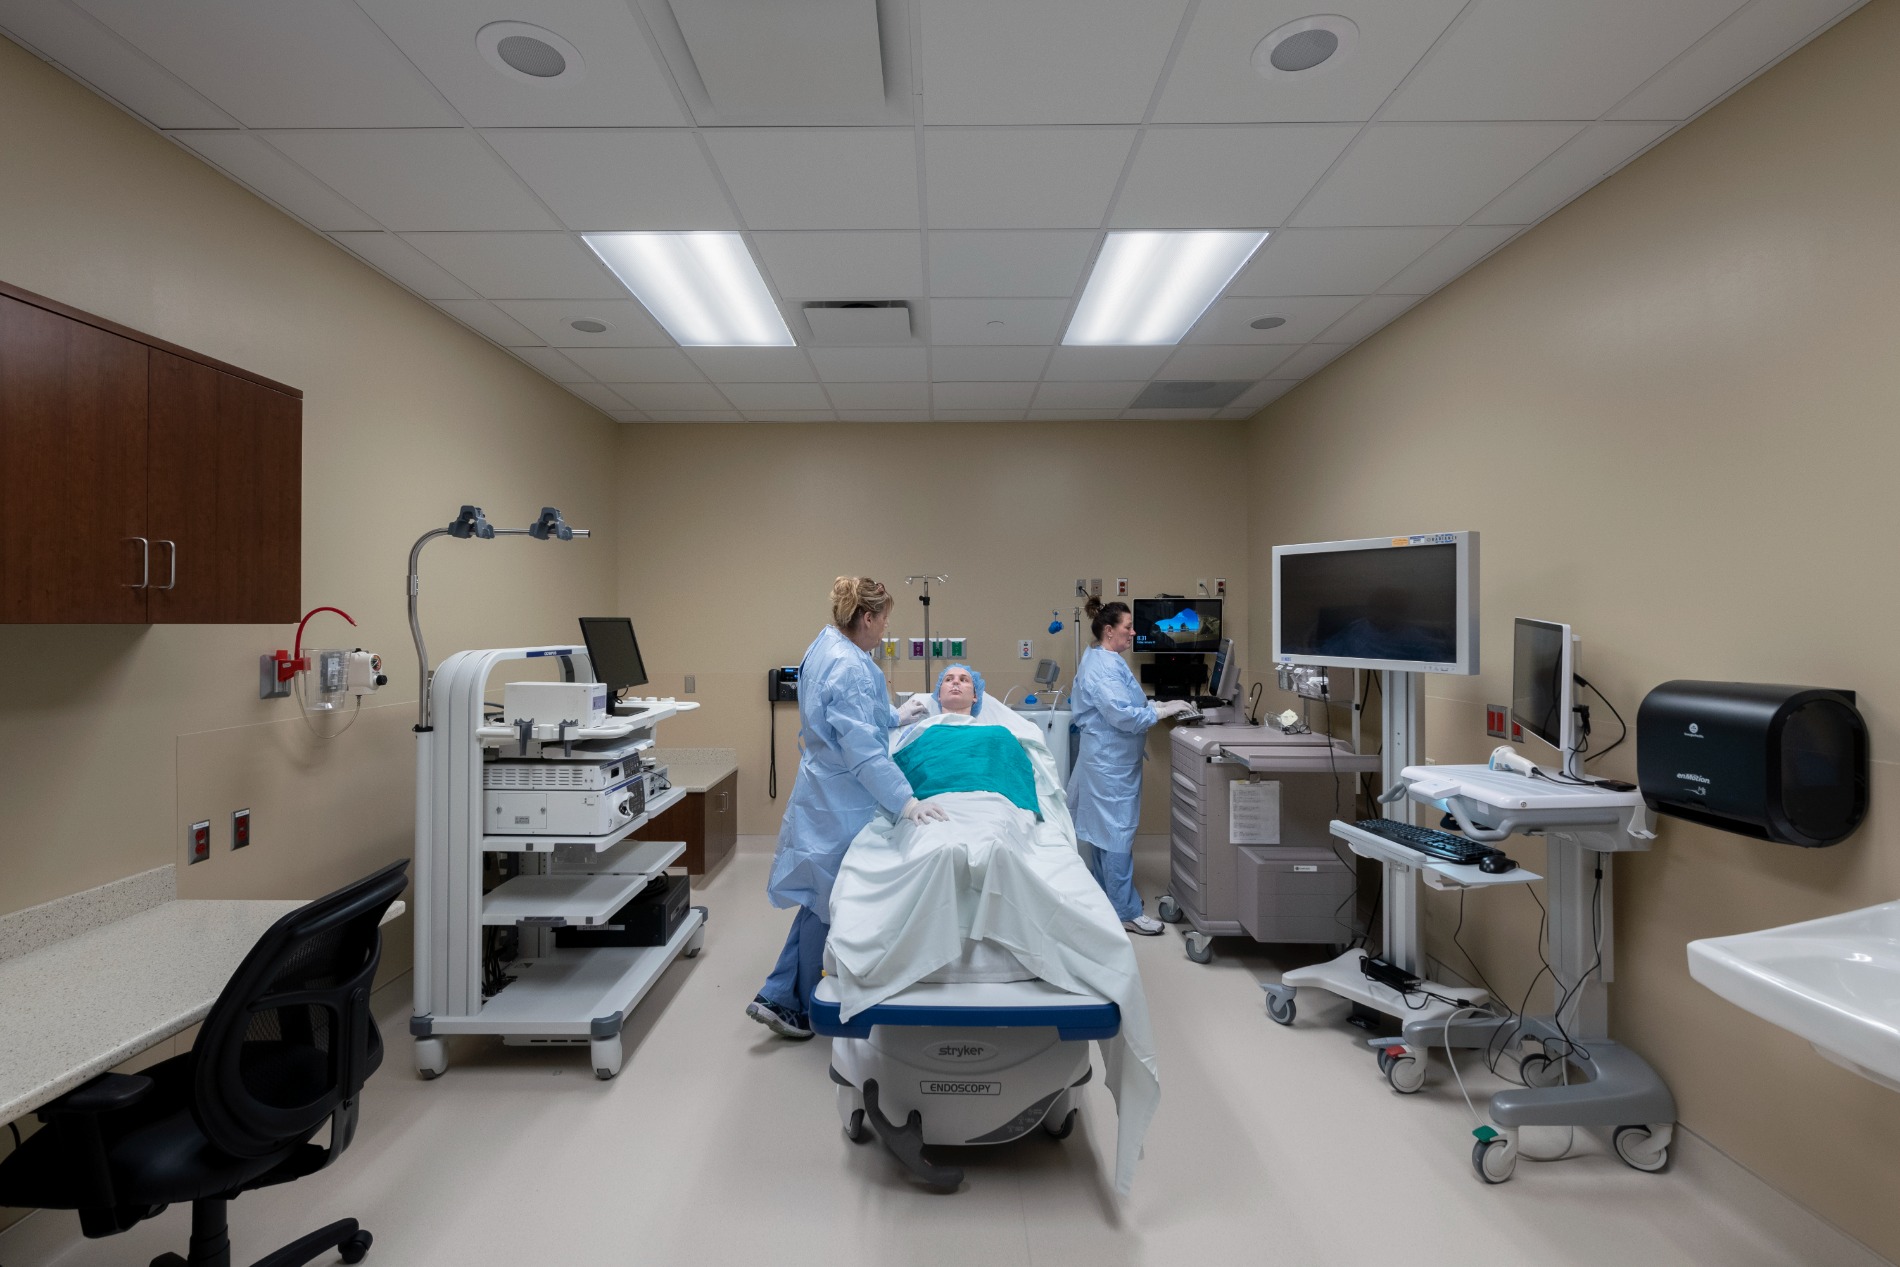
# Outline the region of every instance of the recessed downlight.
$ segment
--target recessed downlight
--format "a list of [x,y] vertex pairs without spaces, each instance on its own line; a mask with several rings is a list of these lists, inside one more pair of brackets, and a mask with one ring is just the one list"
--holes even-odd
[[1277,328],[1286,324],[1286,318],[1274,316],[1267,316],[1254,319],[1249,324],[1251,328],[1257,330],[1267,330]]
[[576,331],[587,334],[596,334],[605,333],[609,328],[607,324],[598,320],[581,318],[568,321],[569,326]]
[[1253,50],[1252,63],[1256,72],[1264,78],[1277,81],[1297,82],[1317,77],[1343,61],[1356,41],[1358,29],[1350,19],[1337,15],[1314,15],[1285,24],[1269,33]]
[[516,82],[540,84],[567,84],[584,77],[584,65],[580,52],[569,42],[550,30],[522,22],[500,21],[484,25],[476,34],[477,48],[490,65]]

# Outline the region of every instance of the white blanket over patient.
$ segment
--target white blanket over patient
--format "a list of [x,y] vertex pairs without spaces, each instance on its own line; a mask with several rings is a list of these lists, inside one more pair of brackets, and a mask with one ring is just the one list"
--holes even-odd
[[1032,975],[1070,992],[1102,995],[1119,1005],[1120,1035],[1101,1044],[1107,1084],[1117,1104],[1119,1124],[1115,1174],[1116,1191],[1126,1193],[1160,1094],[1151,1024],[1130,938],[1077,853],[1075,834],[1050,754],[1038,728],[991,702],[979,717],[935,716],[896,736],[894,750],[934,725],[1000,725],[1020,738],[1034,768],[1042,819],[992,792],[942,793],[930,799],[948,813],[949,821],[917,824],[877,817],[857,835],[842,862],[832,896],[828,952],[844,1020],[956,965],[985,964],[970,975],[998,980],[996,965],[1011,956],[1027,971],[1003,977]]

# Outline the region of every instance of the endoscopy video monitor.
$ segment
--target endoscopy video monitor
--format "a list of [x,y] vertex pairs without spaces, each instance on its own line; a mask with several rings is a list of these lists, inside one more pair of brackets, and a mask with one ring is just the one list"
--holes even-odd
[[646,685],[648,678],[630,619],[623,617],[580,618],[580,625],[596,679],[606,685],[615,694],[635,686]]
[[1140,653],[1210,653],[1219,651],[1222,638],[1222,599],[1136,599],[1132,605],[1134,637],[1133,650]]
[[1273,654],[1275,662],[1346,668],[1469,675],[1479,673],[1478,532],[1470,531],[1281,546],[1273,549]]

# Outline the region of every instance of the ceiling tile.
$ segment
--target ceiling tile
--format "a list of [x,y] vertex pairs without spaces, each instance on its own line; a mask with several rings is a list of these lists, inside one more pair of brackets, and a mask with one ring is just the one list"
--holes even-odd
[[1233,408],[1255,411],[1274,401],[1298,384],[1299,379],[1269,379],[1256,384],[1233,402]]
[[1040,379],[1050,354],[1049,346],[985,347],[946,346],[931,348],[931,378],[941,381],[1034,381]]
[[489,339],[508,347],[535,345],[540,343],[539,338],[484,300],[439,300],[434,302],[437,307]]
[[1040,384],[1033,401],[1036,410],[1058,409],[1091,411],[1098,416],[1124,409],[1146,385],[1146,381],[1116,381],[1070,382],[1046,381]]
[[947,344],[1050,344],[1057,338],[1070,301],[1066,299],[934,299],[929,301],[933,340]]
[[[639,302],[632,300],[554,300],[502,300],[496,305],[537,334],[546,344],[556,347],[671,347],[672,342]],[[574,329],[571,323],[577,320],[597,322],[609,327],[600,333],[590,333]]]
[[590,129],[497,129],[485,133],[486,139],[568,227],[580,231],[709,230],[737,228],[738,222],[696,138],[687,131]]
[[1610,112],[1611,119],[1686,119],[1765,66],[1859,5],[1860,0],[1758,0],[1743,8]]
[[837,421],[837,416],[834,410],[763,409],[744,412],[746,421],[759,422],[816,422]]
[[608,416],[618,422],[627,423],[635,423],[651,421],[643,411],[622,408],[607,410]]
[[1187,0],[921,0],[923,106],[930,123],[1066,123],[1139,122],[1143,118],[1179,26]]
[[1303,206],[1294,222],[1302,226],[1453,225],[1463,222],[1580,130],[1580,125],[1565,123],[1477,123],[1473,124],[1375,124],[1369,128]]
[[48,59],[157,128],[227,128],[237,126],[235,120],[89,16],[67,5],[56,3],[8,3],[0,6],[0,31]]
[[557,383],[568,384],[590,381],[590,377],[559,352],[547,347],[519,347],[512,349],[513,353],[532,367]]
[[1672,129],[1673,123],[1607,123],[1590,126],[1486,206],[1472,219],[1479,224],[1531,224],[1580,194]]
[[76,0],[77,4],[242,123],[252,128],[304,128],[455,127],[459,122],[418,71],[351,0],[173,0],[160,4],[144,0]]
[[585,383],[566,385],[566,390],[583,400],[603,410],[625,410],[627,402],[607,388],[598,384]]
[[747,413],[763,410],[828,410],[833,407],[821,385],[807,382],[769,383],[722,383],[718,387],[734,406]]
[[453,232],[404,234],[406,240],[484,296],[497,299],[625,299],[626,292],[591,252],[564,233]]
[[892,383],[835,383],[827,386],[831,402],[841,410],[927,410],[931,404],[928,384],[920,382],[896,382]]
[[938,409],[1013,409],[1019,412],[1028,406],[1036,390],[1036,384],[1025,382],[936,382],[931,389],[933,406]]
[[266,132],[265,139],[335,191],[370,214],[385,227],[397,230],[553,229],[559,226],[512,172],[472,134],[462,129]]
[[688,383],[630,383],[617,384],[617,393],[634,406],[648,412],[657,419],[663,411],[699,411],[732,412],[732,407],[717,389],[708,384]]
[[1370,296],[1360,303],[1345,318],[1326,328],[1323,334],[1324,341],[1330,343],[1357,343],[1388,324],[1420,301],[1421,296],[1409,295]]
[[211,162],[222,171],[311,226],[323,230],[375,230],[376,222],[250,133],[235,131],[187,131],[170,133],[173,138]]
[[1175,349],[1168,347],[1074,347],[1058,346],[1051,356],[1045,376],[1052,381],[1102,381],[1148,379],[1153,377]]
[[[702,376],[695,365],[680,351],[672,349],[632,348],[572,348],[563,350],[567,357],[596,378],[611,385],[632,383],[697,384],[702,382]],[[671,407],[684,408],[700,407],[683,404]],[[634,400],[635,407],[649,407]]]
[[921,242],[915,231],[868,231],[860,232],[761,232],[751,237],[779,294],[786,297],[840,299],[891,299],[921,296],[924,292]]
[[1407,120],[1528,119],[1595,119],[1741,6],[1746,0],[1589,0],[1476,0],[1456,27],[1433,50],[1421,68],[1387,105],[1382,118]]
[[647,415],[652,422],[680,423],[701,422],[741,422],[745,420],[740,412],[729,410],[648,410]]
[[711,129],[703,134],[748,227],[755,229],[901,229],[919,226],[914,132],[910,129],[872,127],[862,128]]
[[1414,264],[1396,277],[1382,289],[1391,294],[1431,294],[1522,230],[1522,226],[1484,226],[1461,228],[1453,231]]
[[870,383],[923,381],[928,378],[928,352],[923,348],[813,348],[808,351],[821,379],[829,383]]
[[1185,421],[1206,420],[1215,418],[1217,411],[1210,409],[1129,409],[1121,412],[1119,416],[1124,419],[1165,421]]
[[339,233],[331,235],[333,239],[381,272],[426,299],[464,299],[474,297],[474,293],[437,264],[395,235],[374,232],[370,233]]
[[1264,378],[1295,353],[1296,348],[1280,345],[1221,346],[1217,345],[1186,345],[1175,351],[1155,377],[1172,380],[1201,379],[1231,380]]
[[1027,419],[1033,421],[1096,421],[1114,417],[1119,413],[1119,409],[1051,409],[1031,408],[1026,415]]
[[996,297],[1073,296],[1080,284],[1084,267],[1099,235],[1092,231],[934,231],[929,234],[930,292],[933,296]]
[[[690,124],[678,103],[665,68],[651,48],[625,0],[534,0],[530,6],[515,0],[362,0],[363,7],[465,118],[478,127],[541,126],[661,126]],[[492,66],[478,49],[475,37],[480,28],[495,20],[526,20],[549,30],[581,52],[583,75],[545,83],[522,82]]]
[[837,411],[837,417],[842,421],[877,422],[925,422],[931,420],[931,411],[927,409],[911,410],[895,409],[854,410],[842,408]]
[[[1184,338],[1184,344],[1302,344],[1312,339],[1326,326],[1342,317],[1359,302],[1359,296],[1309,296],[1288,298],[1232,297],[1215,301]],[[1251,322],[1262,317],[1280,317],[1285,324],[1265,330],[1253,329]]]
[[1285,126],[1152,128],[1142,138],[1110,220],[1118,228],[1271,228],[1283,222],[1358,132],[1357,125],[1306,125]]
[[1447,234],[1446,228],[1348,228],[1344,229],[1289,229],[1273,234],[1228,288],[1229,296],[1357,295],[1375,291]]
[[1277,373],[1286,378],[1300,379],[1309,376],[1351,348],[1351,344],[1311,344],[1299,351],[1277,368]]
[[[809,383],[817,380],[803,349],[795,347],[783,348],[696,348],[688,349],[687,355],[707,377],[722,386],[733,383]],[[735,399],[734,404],[743,409],[747,407]]]
[[995,228],[1097,228],[1102,222],[1136,134],[1131,128],[1040,128],[1018,127],[975,129],[929,128],[925,130],[926,178],[929,224],[932,229]]
[[946,421],[1011,421],[1024,419],[1025,411],[1021,409],[951,409],[939,408],[933,411],[936,419]]
[[1419,0],[1353,5],[1349,15],[1360,31],[1355,42],[1335,63],[1301,79],[1265,78],[1253,69],[1253,52],[1263,38],[1283,25],[1315,12],[1310,0],[1200,0],[1154,116],[1157,122],[1307,122],[1369,119],[1463,6],[1466,0]]

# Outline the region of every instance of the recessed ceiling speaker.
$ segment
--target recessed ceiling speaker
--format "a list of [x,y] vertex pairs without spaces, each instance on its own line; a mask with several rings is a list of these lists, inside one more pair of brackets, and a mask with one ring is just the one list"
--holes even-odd
[[609,328],[607,324],[593,319],[582,318],[573,320],[568,323],[572,329],[582,333],[591,334],[605,333]]
[[1255,319],[1249,323],[1250,328],[1257,330],[1267,330],[1277,328],[1286,324],[1286,318],[1274,316],[1266,316]]
[[477,49],[488,63],[503,74],[518,82],[538,84],[569,84],[584,77],[584,65],[579,51],[570,43],[552,31],[522,22],[500,21],[481,26],[476,35]]
[[1358,29],[1350,19],[1336,15],[1317,15],[1296,20],[1275,29],[1257,44],[1252,53],[1252,63],[1256,72],[1264,78],[1278,82],[1302,82],[1318,77],[1340,63],[1356,41]]
[[1144,409],[1216,409],[1226,406],[1254,384],[1250,381],[1160,380],[1149,383],[1135,398],[1129,407]]

